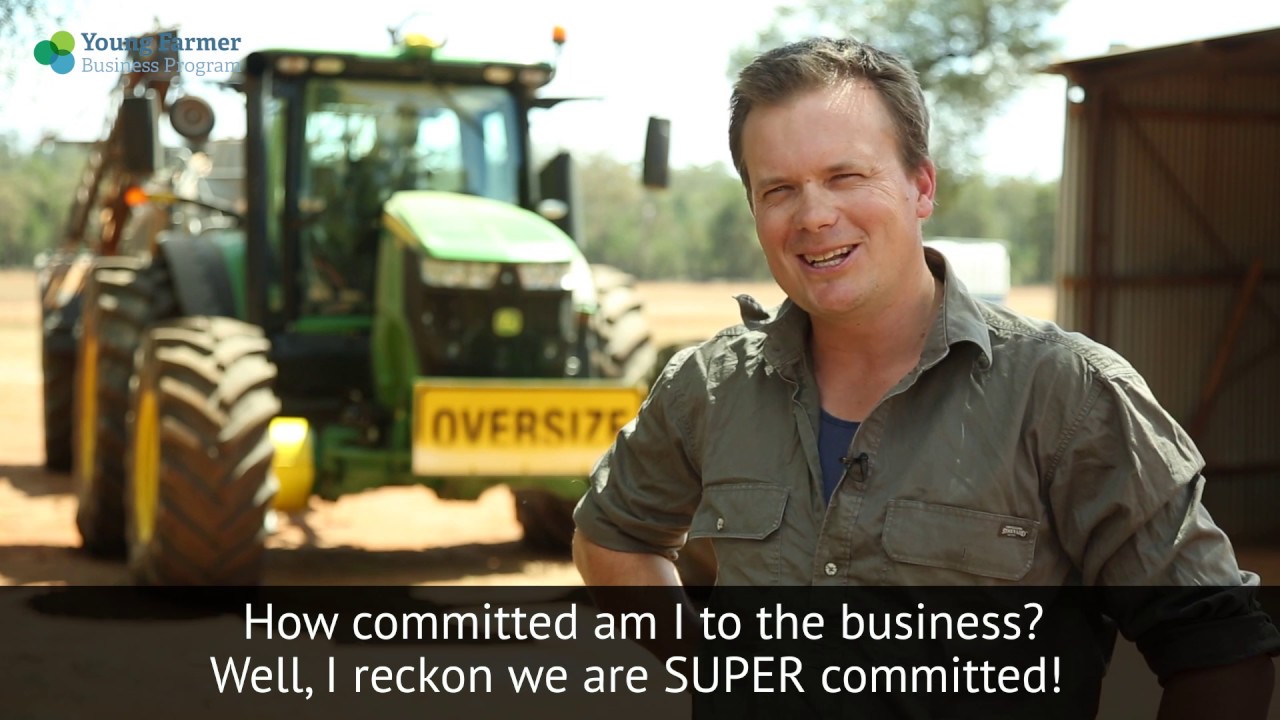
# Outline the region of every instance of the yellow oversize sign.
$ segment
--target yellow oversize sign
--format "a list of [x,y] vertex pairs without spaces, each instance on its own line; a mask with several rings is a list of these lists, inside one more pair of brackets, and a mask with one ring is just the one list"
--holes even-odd
[[470,476],[586,476],[614,439],[618,431],[636,415],[645,394],[636,387],[568,381],[562,383],[432,379],[417,381],[414,392],[413,470],[416,475],[443,477]]

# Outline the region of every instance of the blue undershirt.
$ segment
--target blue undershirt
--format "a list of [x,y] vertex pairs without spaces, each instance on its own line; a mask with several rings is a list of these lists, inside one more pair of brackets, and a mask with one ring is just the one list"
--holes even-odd
[[820,422],[818,446],[823,478],[824,501],[829,504],[831,496],[846,470],[846,466],[841,462],[842,458],[849,454],[853,438],[859,426],[858,422],[850,421],[837,418],[824,411],[820,411]]

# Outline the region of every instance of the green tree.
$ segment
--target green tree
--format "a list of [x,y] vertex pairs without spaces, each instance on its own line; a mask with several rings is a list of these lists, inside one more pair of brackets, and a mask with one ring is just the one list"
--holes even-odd
[[1004,226],[1001,216],[1003,205],[996,199],[994,189],[983,174],[965,175],[947,175],[939,178],[938,200],[933,214],[925,224],[925,233],[932,236],[980,238],[1003,238]]
[[669,190],[647,191],[640,186],[636,169],[602,154],[584,159],[578,167],[583,203],[583,250],[590,261],[613,265],[645,279],[674,279],[751,278],[769,277],[755,240],[754,225],[739,182],[723,164],[674,169]]
[[0,136],[0,266],[29,265],[37,253],[54,247],[61,237],[70,201],[84,161],[84,151],[80,148],[47,143],[29,151],[21,150],[11,139]]
[[645,193],[631,168],[606,155],[594,155],[580,161],[577,168],[578,182],[584,207],[582,209],[582,237],[580,241],[583,251],[592,262],[614,265],[633,273],[639,272],[636,266],[641,247],[640,232],[645,202]]
[[990,178],[980,175],[960,177],[949,194],[948,202],[939,204],[925,226],[925,234],[930,237],[954,237],[999,239],[1008,243],[1011,265],[1011,278],[1014,284],[1045,283],[1052,280],[1054,239],[1056,226],[1058,185],[1056,181],[1044,182],[1023,178]]
[[767,279],[771,277],[768,267],[757,241],[754,220],[744,196],[741,184],[736,178],[732,178],[730,183],[723,185],[717,198],[715,214],[710,223],[709,232],[710,247],[707,261],[708,271],[704,277],[722,279]]
[[1066,0],[865,0],[857,3],[846,0],[806,0],[794,6],[780,6],[771,25],[759,33],[755,42],[734,52],[729,67],[733,77],[757,53],[809,35],[850,36],[906,57],[918,73],[932,109],[934,131],[930,140],[936,164],[953,172],[973,170],[974,162],[972,140],[980,136],[986,122],[1035,70],[1047,63],[1058,42],[1046,34],[1045,25],[1060,10]]
[[1058,182],[1039,182],[1027,179],[1006,178],[996,186],[996,193],[1001,199],[1004,226],[1002,236],[1009,240],[1012,278],[1016,284],[1045,283],[1052,281],[1054,240],[1057,216]]

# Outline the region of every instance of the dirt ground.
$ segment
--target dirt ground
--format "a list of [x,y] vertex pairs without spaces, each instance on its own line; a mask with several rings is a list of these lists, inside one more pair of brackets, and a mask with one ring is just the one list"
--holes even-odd
[[[751,295],[765,307],[773,307],[785,299],[782,290],[773,282],[721,282],[699,283],[666,282],[662,283],[642,283],[641,287],[656,340],[660,345],[707,338],[719,330],[741,322],[734,296],[741,294]],[[1019,311],[1038,318],[1053,319],[1056,305],[1054,290],[1051,286],[1026,286],[1012,288],[1008,301],[1009,305]]]
[[[302,516],[281,518],[280,529],[270,540],[266,577],[268,584],[393,585],[426,584],[573,585],[581,580],[567,558],[536,555],[522,549],[510,492],[496,487],[474,502],[442,501],[426,488],[382,488],[329,503],[315,498]],[[125,584],[129,580],[122,564],[91,559],[80,552],[74,518],[76,504],[69,476],[43,471],[38,313],[32,272],[0,271],[0,584]],[[745,292],[772,306],[783,298],[773,283],[645,283],[642,288],[659,344],[702,338],[738,321],[734,295]],[[1010,301],[1015,308],[1044,317],[1052,317],[1054,297],[1050,287],[1015,288]]]

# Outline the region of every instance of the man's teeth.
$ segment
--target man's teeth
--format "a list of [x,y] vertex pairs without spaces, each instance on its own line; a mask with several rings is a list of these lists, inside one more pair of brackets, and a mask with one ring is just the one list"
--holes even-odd
[[836,265],[847,255],[851,252],[852,246],[848,246],[817,255],[804,255],[805,260],[812,266],[817,268],[828,267]]

